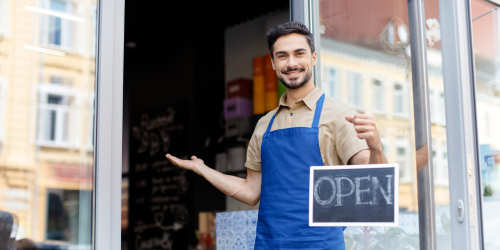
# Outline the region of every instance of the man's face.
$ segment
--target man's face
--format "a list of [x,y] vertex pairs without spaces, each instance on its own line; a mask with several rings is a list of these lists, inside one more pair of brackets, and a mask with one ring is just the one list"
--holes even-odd
[[312,68],[316,63],[317,52],[312,53],[306,39],[303,35],[293,33],[288,35],[282,36],[275,42],[273,54],[274,57],[273,62],[273,68],[276,70],[277,76],[282,83],[289,89],[296,89],[301,87],[307,83],[312,77]]

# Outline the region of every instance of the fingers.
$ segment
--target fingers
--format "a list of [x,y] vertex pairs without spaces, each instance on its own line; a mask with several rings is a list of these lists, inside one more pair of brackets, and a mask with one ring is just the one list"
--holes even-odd
[[195,156],[191,156],[191,160],[183,160],[173,156],[169,154],[166,154],[166,157],[176,166],[189,170],[196,172],[198,174],[200,174],[199,169],[204,166],[202,165],[204,164],[203,160],[199,159]]
[[203,160],[196,157],[197,156],[192,156],[191,159],[192,161],[186,160],[182,160],[176,157],[169,154],[166,155],[166,156],[174,165],[185,168],[188,167],[188,164],[192,164],[193,161],[200,161],[198,162],[204,163],[204,161]]
[[377,136],[378,138],[378,133],[375,122],[372,116],[368,115],[360,114],[356,114],[351,118],[350,116],[346,116],[346,120],[350,121],[354,126],[354,128],[357,134],[358,138],[362,139],[366,139],[368,141],[376,139]]
[[358,125],[362,125],[375,126],[375,121],[372,119],[367,119],[355,118],[355,119],[353,123],[353,124]]
[[356,125],[358,124],[361,125],[374,125],[374,120],[372,116],[368,115],[361,114],[357,114],[353,116],[346,115],[345,118],[347,121]]
[[345,116],[345,118],[348,122],[352,123],[353,121],[353,117],[349,116]]
[[169,154],[166,155],[166,156],[174,165],[179,166],[179,162],[182,161],[176,157]]
[[166,155],[166,156],[174,165],[185,169],[192,170],[194,166],[193,163],[193,161],[189,160],[183,160],[173,156],[169,154]]
[[368,141],[370,141],[374,139],[375,139],[376,136],[374,132],[366,132],[364,133],[358,133],[357,136],[359,139],[364,139]]
[[375,122],[372,116],[360,114],[356,114],[353,118],[351,123],[352,123],[355,125],[366,125],[375,126]]
[[369,132],[374,130],[374,126],[360,125],[355,125],[354,127],[357,133]]

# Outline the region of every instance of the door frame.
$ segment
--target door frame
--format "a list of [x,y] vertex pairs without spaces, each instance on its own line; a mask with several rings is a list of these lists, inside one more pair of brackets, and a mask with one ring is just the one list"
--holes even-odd
[[[448,163],[455,171],[449,171],[452,243],[453,249],[484,249],[482,234],[481,198],[477,128],[475,117],[474,65],[470,6],[470,0],[439,0],[442,42],[448,44],[442,48],[447,132]],[[124,36],[124,16],[125,0],[111,0],[107,1],[98,1],[98,20],[96,80],[95,96],[96,106],[94,157],[93,235],[93,250],[121,249],[121,192],[122,158],[123,94],[123,58]],[[319,31],[319,16],[313,13],[319,13],[319,0],[290,0],[290,20],[304,23],[314,35],[318,57],[320,56]],[[420,67],[426,71],[426,53],[411,54],[421,62],[417,65],[412,59],[412,71],[419,72],[415,67]],[[321,88],[321,67],[317,64],[314,70],[315,84]],[[463,203],[462,216],[458,216],[458,205]],[[424,9],[416,9],[416,13],[425,16]],[[431,244],[420,249],[436,249]],[[428,92],[420,94],[428,101]],[[424,115],[429,117],[428,110],[424,110]],[[422,46],[421,38],[417,45]],[[407,0],[422,2],[424,0]]]
[[123,109],[123,73],[125,0],[98,0],[97,42],[96,65],[95,109],[94,140],[94,178],[93,213],[92,250],[98,250],[121,249],[121,190],[122,168],[122,143]]
[[472,29],[471,4],[469,0],[439,0],[439,12],[441,24],[441,30],[442,44],[446,44],[442,49],[444,87],[446,118],[448,165],[454,170],[449,172],[449,177],[452,243],[453,249],[484,249],[482,234],[481,191],[478,144],[476,117],[475,86]]

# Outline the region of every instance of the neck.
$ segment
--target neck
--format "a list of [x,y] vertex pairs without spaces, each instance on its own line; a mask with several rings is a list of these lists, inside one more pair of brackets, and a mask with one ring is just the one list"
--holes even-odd
[[295,102],[304,98],[310,93],[314,90],[315,87],[312,78],[311,80],[301,87],[297,89],[291,89],[287,88],[286,91],[287,94],[286,103],[288,106],[292,107]]

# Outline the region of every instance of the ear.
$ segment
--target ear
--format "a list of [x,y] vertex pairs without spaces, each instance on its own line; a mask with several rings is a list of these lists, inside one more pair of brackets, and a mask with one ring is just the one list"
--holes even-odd
[[315,51],[312,55],[312,65],[315,66],[317,62],[317,52]]
[[272,64],[273,70],[277,70],[276,69],[273,57],[270,58]]

